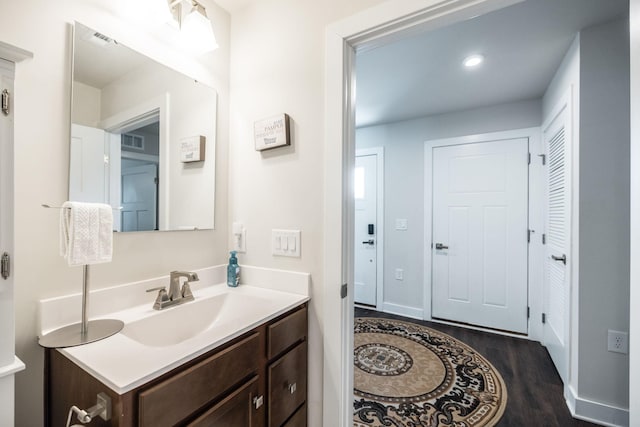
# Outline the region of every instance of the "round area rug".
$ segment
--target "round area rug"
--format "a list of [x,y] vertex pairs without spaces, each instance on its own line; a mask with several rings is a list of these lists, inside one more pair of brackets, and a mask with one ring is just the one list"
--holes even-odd
[[406,427],[431,426],[450,426],[463,427],[494,426],[503,415],[507,399],[507,392],[503,379],[489,361],[465,344],[445,334],[420,325],[395,320],[375,318],[356,318],[355,322],[354,363],[354,427],[383,426]]

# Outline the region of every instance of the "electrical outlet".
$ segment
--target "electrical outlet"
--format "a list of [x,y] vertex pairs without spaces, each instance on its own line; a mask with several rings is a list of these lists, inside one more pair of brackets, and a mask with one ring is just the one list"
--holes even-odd
[[399,268],[395,269],[395,279],[401,281],[403,280],[403,276],[404,270]]
[[621,353],[628,354],[628,333],[624,332],[616,331],[612,330],[608,330],[608,351]]

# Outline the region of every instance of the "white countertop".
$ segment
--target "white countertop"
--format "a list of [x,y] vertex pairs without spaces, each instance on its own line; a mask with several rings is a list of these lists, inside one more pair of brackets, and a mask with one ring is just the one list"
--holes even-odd
[[[90,320],[105,318],[122,320],[126,325],[121,332],[99,341],[79,346],[57,349],[64,355],[118,394],[124,394],[201,355],[308,301],[310,278],[309,274],[244,266],[244,277],[251,285],[243,283],[235,288],[228,287],[225,283],[210,285],[220,279],[223,265],[197,271],[201,282],[194,282],[192,289],[195,300],[161,310],[153,310],[153,301],[156,294],[144,296],[143,290],[166,282],[165,277],[91,292],[91,303]],[[40,317],[42,334],[75,321],[66,314],[78,303],[79,295],[75,294],[40,301]]]
[[[119,333],[99,341],[84,345],[59,349],[59,351],[118,394],[123,394],[158,377],[167,372],[241,335],[307,301],[308,297],[302,295],[243,285],[236,288],[228,288],[225,283],[205,288],[194,292],[195,301],[157,311],[149,304],[110,314],[109,318],[125,321],[125,329]],[[235,316],[230,316],[221,322],[214,322],[207,330],[176,344],[164,346],[143,344],[127,336],[127,325],[143,318],[161,315],[175,309],[188,310],[188,305],[226,292],[240,296],[258,297],[265,303],[246,311],[236,311]]]

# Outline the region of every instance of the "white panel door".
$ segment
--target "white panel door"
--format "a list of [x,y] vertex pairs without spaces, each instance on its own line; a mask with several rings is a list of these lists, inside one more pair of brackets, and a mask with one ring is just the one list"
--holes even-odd
[[570,304],[570,277],[569,273],[570,225],[570,149],[571,127],[567,96],[556,109],[551,119],[543,127],[543,141],[546,157],[546,167],[545,172],[547,184],[545,219],[545,249],[543,295],[543,310],[545,318],[543,328],[543,340],[560,376],[565,384],[568,379],[568,353]]
[[432,317],[520,333],[527,333],[527,266],[528,248],[527,238],[528,216],[528,139],[520,138],[433,148],[433,196],[432,301]]
[[356,156],[354,184],[355,208],[355,232],[354,281],[354,302],[362,304],[376,306],[377,290],[377,240],[376,236],[377,230],[377,190],[378,186],[377,155]]
[[69,200],[86,202],[109,203],[109,188],[108,165],[105,161],[105,156],[110,151],[105,151],[106,135],[104,130],[76,124],[72,124],[71,129],[70,160],[70,177]]
[[157,165],[153,164],[131,167],[122,169],[121,189],[122,203],[121,221],[122,231],[142,231],[155,230],[157,226]]

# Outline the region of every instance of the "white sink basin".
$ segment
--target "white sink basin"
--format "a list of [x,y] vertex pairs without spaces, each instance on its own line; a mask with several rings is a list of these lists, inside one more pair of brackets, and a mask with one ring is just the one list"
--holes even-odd
[[213,296],[199,299],[176,306],[163,309],[152,315],[133,322],[127,323],[121,333],[133,340],[143,345],[153,347],[164,347],[178,344],[205,332],[214,326],[231,322],[243,316],[248,311],[255,313],[270,311],[272,303],[268,300],[253,296],[228,293]]

